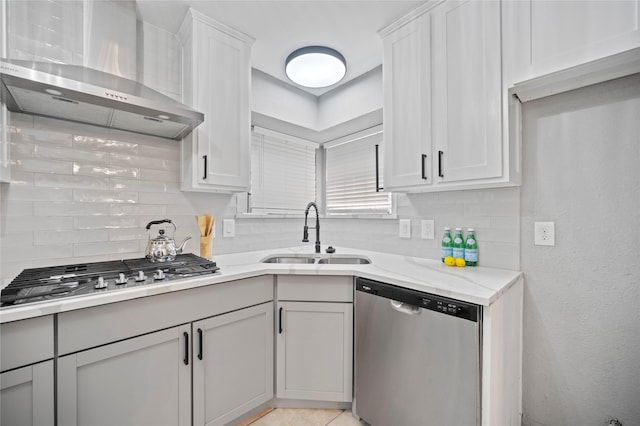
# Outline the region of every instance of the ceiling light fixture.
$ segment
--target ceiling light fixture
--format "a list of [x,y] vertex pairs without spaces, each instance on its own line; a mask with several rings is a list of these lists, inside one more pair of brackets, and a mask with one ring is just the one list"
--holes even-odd
[[296,50],[287,57],[285,69],[287,77],[296,84],[306,87],[313,88],[317,88],[328,87],[342,80],[346,73],[346,61],[343,55],[333,49],[322,46],[308,46]]

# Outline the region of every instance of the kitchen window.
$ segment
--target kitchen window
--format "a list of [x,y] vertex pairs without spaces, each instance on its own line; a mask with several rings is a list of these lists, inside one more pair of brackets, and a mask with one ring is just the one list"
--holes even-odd
[[302,214],[308,202],[316,199],[316,152],[319,145],[310,141],[255,126],[252,131],[251,164],[251,189],[248,196],[248,212],[252,214]]
[[382,191],[383,185],[383,155],[382,144],[383,138],[382,125],[323,144],[326,151],[326,179],[325,183],[326,215],[390,215],[392,211],[392,193]]

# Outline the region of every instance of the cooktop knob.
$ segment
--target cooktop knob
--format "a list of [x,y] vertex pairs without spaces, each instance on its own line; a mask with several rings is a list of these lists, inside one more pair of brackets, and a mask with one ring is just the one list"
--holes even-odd
[[94,288],[99,289],[103,289],[107,287],[108,285],[107,283],[102,276],[100,276],[97,278],[97,282],[94,286]]
[[143,271],[139,271],[135,278],[135,281],[138,282],[146,281],[147,277],[145,276]]
[[164,273],[161,269],[158,269],[154,275],[154,279],[157,280],[162,280],[166,278],[165,274]]
[[127,280],[124,273],[119,273],[119,277],[115,280],[115,284],[119,285],[124,284],[126,284],[128,280]]

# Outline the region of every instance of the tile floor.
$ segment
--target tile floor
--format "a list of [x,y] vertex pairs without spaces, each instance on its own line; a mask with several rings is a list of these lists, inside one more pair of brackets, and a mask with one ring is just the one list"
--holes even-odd
[[243,426],[340,426],[361,426],[361,423],[352,416],[351,411],[347,411],[336,409],[291,409],[278,408],[271,410],[265,410],[264,415],[259,415],[252,419],[240,424]]

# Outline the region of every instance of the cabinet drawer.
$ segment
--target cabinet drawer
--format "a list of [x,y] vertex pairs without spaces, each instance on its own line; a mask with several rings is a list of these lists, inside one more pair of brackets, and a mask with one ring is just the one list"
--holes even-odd
[[0,325],[0,371],[4,371],[48,359],[53,358],[54,344],[53,315],[46,316],[6,323]]
[[59,314],[58,321],[58,353],[62,355],[178,325],[273,300],[273,276],[261,276],[246,279],[132,300]]
[[347,276],[309,276],[283,275],[277,277],[277,288],[278,300],[297,301],[345,302],[353,302],[353,277]]

